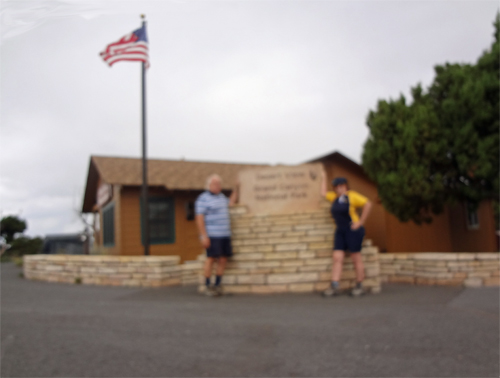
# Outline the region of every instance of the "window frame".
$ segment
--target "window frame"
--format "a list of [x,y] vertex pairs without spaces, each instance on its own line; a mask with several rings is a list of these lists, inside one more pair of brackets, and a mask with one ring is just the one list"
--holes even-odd
[[468,230],[478,230],[480,227],[480,223],[479,221],[478,210],[480,208],[476,207],[473,211],[473,206],[470,202],[466,202],[464,203],[465,211],[466,225]]
[[[168,225],[169,229],[170,237],[152,238],[151,235],[151,211],[149,211],[149,245],[173,244],[176,242],[175,211],[175,201],[174,197],[164,196],[148,196],[148,202],[150,206],[153,203],[167,202],[169,205],[168,216],[170,221]],[[142,197],[140,200],[140,209],[141,231],[141,242],[143,246],[145,243],[144,227],[143,210],[144,202]]]
[[[103,247],[114,247],[116,242],[115,237],[115,205],[114,200],[106,205],[102,209],[102,223]],[[111,232],[111,235],[107,234],[107,232]],[[111,218],[109,218],[109,214],[111,214]],[[111,227],[110,225],[111,222]]]
[[184,204],[185,212],[185,217],[187,221],[194,221],[196,216],[195,211],[195,201],[193,200],[189,200],[191,201],[185,201],[185,206]]

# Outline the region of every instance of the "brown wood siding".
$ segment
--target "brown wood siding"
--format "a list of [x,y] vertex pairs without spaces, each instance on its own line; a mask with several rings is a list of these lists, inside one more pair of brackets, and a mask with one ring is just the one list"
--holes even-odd
[[485,201],[480,204],[477,212],[479,221],[479,228],[475,230],[471,230],[467,226],[465,205],[461,204],[457,205],[450,209],[450,223],[453,247],[454,252],[498,252],[495,231],[495,224],[492,203],[489,201]]
[[401,252],[449,252],[453,251],[450,234],[449,216],[447,208],[444,213],[434,217],[433,223],[418,225],[411,221],[405,223],[401,222],[393,215],[387,212],[386,215],[386,221],[387,239],[388,243],[387,248],[388,252],[394,253]]
[[385,220],[386,212],[378,200],[378,192],[375,184],[367,179],[364,175],[353,171],[343,165],[339,162],[327,160],[323,162],[327,176],[328,190],[334,190],[331,186],[331,181],[336,177],[344,177],[348,180],[349,188],[367,197],[373,204],[371,212],[365,224],[366,234],[366,239],[371,239],[374,245],[378,246],[381,251],[387,251],[386,228],[386,224]]
[[[150,255],[177,255],[181,257],[181,262],[188,260],[195,260],[199,254],[205,252],[199,242],[195,221],[188,221],[186,218],[185,203],[189,201],[194,201],[199,193],[193,192],[168,192],[163,189],[150,189],[150,196],[156,195],[169,196],[174,198],[175,208],[175,242],[171,244],[151,244],[150,249]],[[140,188],[128,187],[122,188],[121,200],[122,208],[120,221],[122,230],[121,245],[122,245],[121,254],[126,255],[144,255],[144,248],[141,242],[140,209]]]
[[366,222],[366,238],[373,240],[374,245],[378,246],[381,251],[396,252],[488,252],[497,251],[497,244],[492,205],[488,202],[483,202],[478,211],[480,227],[478,230],[468,230],[466,225],[465,212],[463,207],[445,210],[443,214],[436,216],[431,224],[417,225],[411,221],[405,223],[401,222],[393,215],[386,211],[378,199],[378,192],[375,184],[369,180],[363,172],[353,168],[352,163],[347,162],[343,159],[327,157],[319,160],[324,164],[329,183],[335,177],[343,177],[347,178],[350,188],[368,197],[373,203],[372,211]]

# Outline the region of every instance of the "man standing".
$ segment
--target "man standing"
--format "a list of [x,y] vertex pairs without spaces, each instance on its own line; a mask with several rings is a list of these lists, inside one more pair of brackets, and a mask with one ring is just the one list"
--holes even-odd
[[[221,177],[215,174],[208,177],[206,189],[197,199],[195,203],[196,222],[198,229],[201,243],[206,250],[207,256],[204,267],[204,273],[206,289],[206,294],[210,296],[218,296],[222,294],[221,281],[228,258],[232,256],[231,237],[230,219],[228,207],[234,205],[238,199],[238,184],[234,189],[229,199],[222,193]],[[211,286],[210,280],[212,272],[213,264],[217,259],[216,278],[215,285]]]

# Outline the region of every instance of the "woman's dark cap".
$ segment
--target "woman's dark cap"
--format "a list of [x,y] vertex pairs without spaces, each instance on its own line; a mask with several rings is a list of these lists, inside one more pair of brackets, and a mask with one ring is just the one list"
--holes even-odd
[[347,184],[347,179],[343,177],[337,177],[332,181],[332,185],[335,187],[339,185],[346,184]]

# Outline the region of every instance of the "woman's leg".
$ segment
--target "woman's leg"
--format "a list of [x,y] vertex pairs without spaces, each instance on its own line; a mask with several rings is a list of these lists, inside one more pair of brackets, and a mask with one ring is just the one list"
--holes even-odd
[[350,230],[348,237],[348,242],[351,258],[353,262],[356,274],[356,279],[357,283],[361,283],[364,278],[364,266],[361,254],[362,243],[365,233],[364,227],[360,227],[359,229],[355,230]]
[[365,277],[364,265],[363,262],[362,257],[360,252],[356,252],[358,253],[351,253],[351,258],[353,262],[355,268],[356,276],[356,281],[359,283],[363,281]]
[[332,281],[335,282],[339,282],[341,277],[343,265],[344,256],[345,254],[343,250],[334,250],[333,253],[332,275]]

